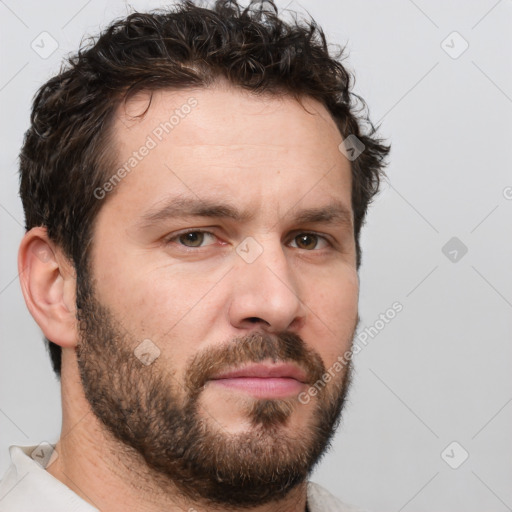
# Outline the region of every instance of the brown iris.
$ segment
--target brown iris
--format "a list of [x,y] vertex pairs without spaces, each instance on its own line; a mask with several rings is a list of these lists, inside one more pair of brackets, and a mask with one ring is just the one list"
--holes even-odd
[[298,247],[302,249],[311,250],[315,248],[318,242],[318,239],[316,235],[312,234],[302,234],[300,235],[295,237],[295,240]]

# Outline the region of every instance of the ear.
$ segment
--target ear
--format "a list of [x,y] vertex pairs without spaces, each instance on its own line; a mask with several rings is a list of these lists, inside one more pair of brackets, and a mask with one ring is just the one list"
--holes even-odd
[[18,269],[22,291],[27,306],[31,314],[48,339],[64,348],[76,347],[77,339],[76,308],[75,304],[76,290],[76,275],[73,266],[58,247],[49,239],[46,228],[36,227],[26,233],[20,245],[18,256]]

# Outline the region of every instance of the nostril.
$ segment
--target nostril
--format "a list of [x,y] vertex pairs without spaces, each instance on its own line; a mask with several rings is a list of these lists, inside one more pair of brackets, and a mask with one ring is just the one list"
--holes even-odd
[[249,322],[253,323],[264,322],[261,318],[255,317],[251,317],[247,319]]

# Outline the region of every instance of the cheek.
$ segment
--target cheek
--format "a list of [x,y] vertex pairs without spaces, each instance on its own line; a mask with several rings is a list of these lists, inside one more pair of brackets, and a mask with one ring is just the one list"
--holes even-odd
[[189,346],[193,352],[203,341],[217,315],[218,304],[213,303],[215,282],[202,278],[180,279],[179,276],[169,276],[168,283],[165,279],[147,280],[142,285],[138,301],[133,307],[135,313],[149,329],[153,330],[156,336],[162,337],[162,341],[167,344],[174,344],[173,340],[182,340],[178,347],[181,351],[183,345]]
[[179,359],[180,355],[194,352],[205,337],[216,314],[210,295],[214,296],[216,280],[214,275],[206,277],[198,273],[180,272],[178,268],[171,266],[159,267],[150,270],[133,262],[132,266],[126,257],[123,261],[123,267],[119,266],[112,272],[107,265],[102,273],[98,273],[97,290],[98,298],[109,307],[124,327],[134,338],[141,339],[149,338],[159,347],[163,354],[172,354]]
[[311,341],[317,346],[313,347],[320,353],[325,364],[329,366],[350,347],[357,321],[358,313],[358,304],[359,284],[356,270],[346,271],[341,278],[328,280],[316,296],[308,300],[306,304],[309,308],[310,321],[316,332],[312,334]]

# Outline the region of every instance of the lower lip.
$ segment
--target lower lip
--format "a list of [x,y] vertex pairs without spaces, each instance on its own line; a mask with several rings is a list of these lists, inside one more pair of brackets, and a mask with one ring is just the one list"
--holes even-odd
[[216,379],[209,382],[235,390],[246,392],[258,397],[265,398],[281,398],[288,397],[299,394],[303,388],[304,384],[297,380],[292,378],[274,378],[239,377],[235,378]]

